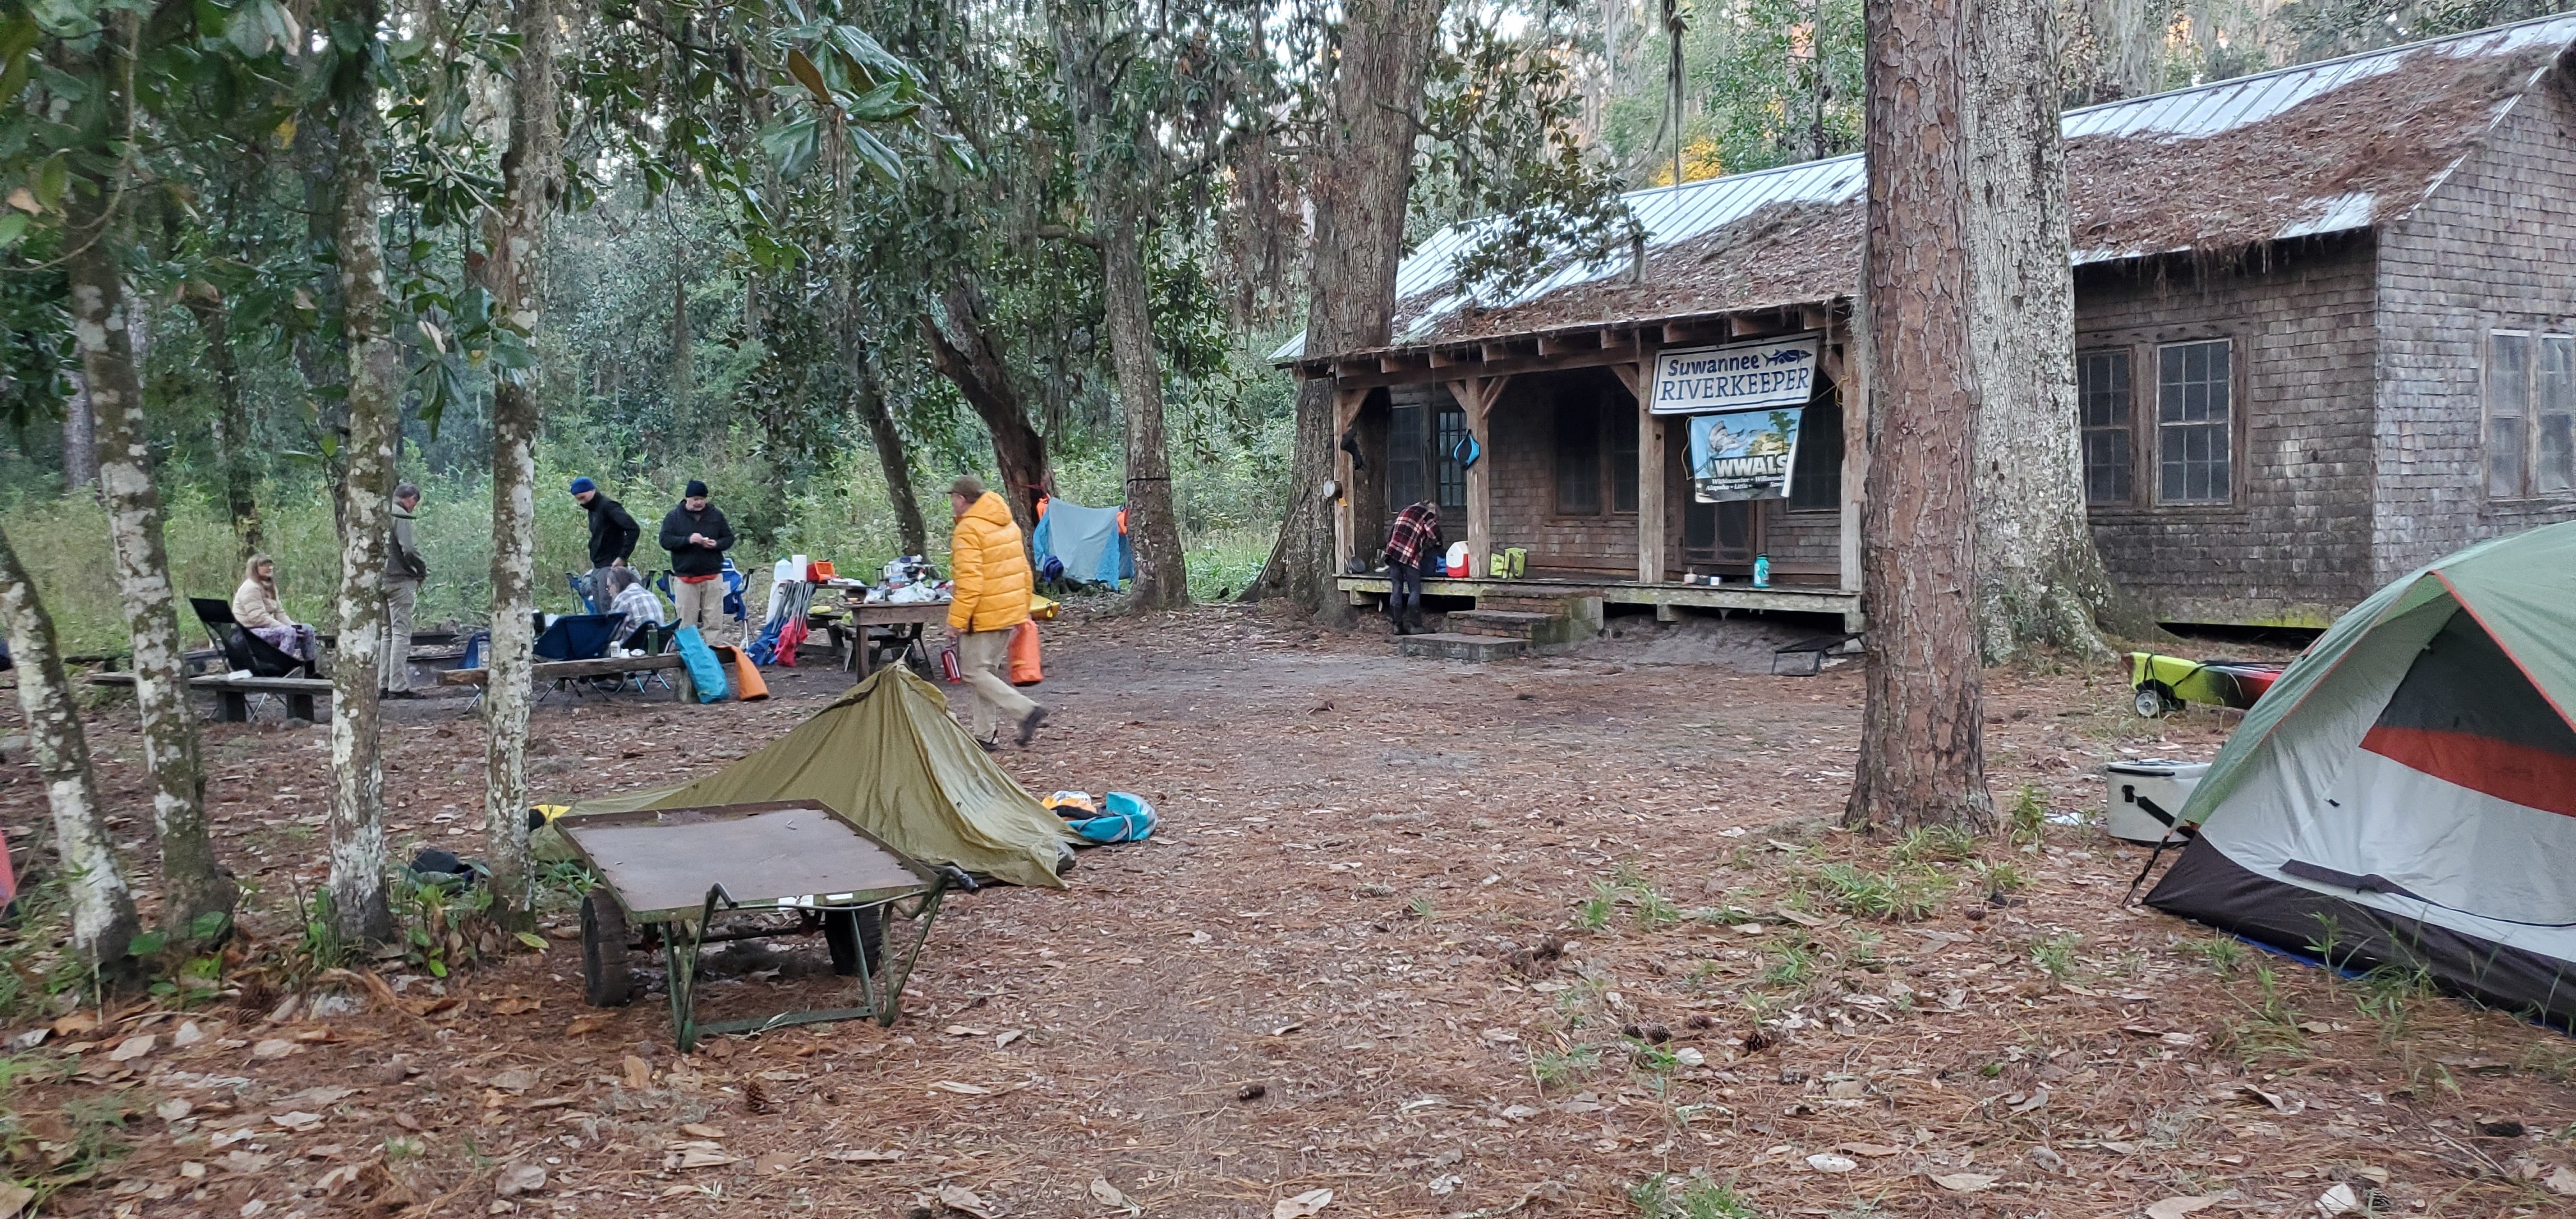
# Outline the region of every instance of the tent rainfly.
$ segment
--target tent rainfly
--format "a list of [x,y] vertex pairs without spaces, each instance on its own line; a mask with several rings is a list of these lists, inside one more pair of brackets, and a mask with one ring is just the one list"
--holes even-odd
[[2288,951],[2324,957],[2337,968],[2422,970],[2447,989],[2566,1028],[2576,1026],[2576,713],[2576,523],[2564,523],[2479,543],[2391,583],[2339,619],[2250,711],[2179,815],[2200,831],[2147,899],[2151,905]]
[[1063,888],[1058,873],[1076,839],[1060,819],[1000,768],[952,718],[940,690],[899,665],[879,671],[769,745],[706,777],[682,786],[594,799],[575,805],[565,817],[653,808],[675,808],[791,800],[816,800],[915,859],[954,865],[968,872],[1020,885]]

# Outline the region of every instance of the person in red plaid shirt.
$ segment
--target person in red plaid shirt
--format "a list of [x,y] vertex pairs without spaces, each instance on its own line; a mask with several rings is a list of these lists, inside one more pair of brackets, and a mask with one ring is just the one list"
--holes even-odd
[[1398,636],[1418,633],[1422,630],[1421,607],[1423,567],[1437,560],[1442,550],[1437,505],[1421,500],[1403,509],[1395,519],[1383,557],[1390,570],[1390,593],[1387,606]]

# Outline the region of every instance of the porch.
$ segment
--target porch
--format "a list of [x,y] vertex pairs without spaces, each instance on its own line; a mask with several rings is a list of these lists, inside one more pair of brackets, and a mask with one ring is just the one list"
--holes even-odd
[[[1520,579],[1426,578],[1422,583],[1425,598],[1454,598],[1482,603],[1496,599],[1518,600],[1551,597],[1598,597],[1605,605],[1650,606],[1659,620],[1672,621],[1682,609],[1802,613],[1840,616],[1849,630],[1860,630],[1859,593],[1830,587],[1787,587],[1755,588],[1747,584],[1708,585],[1534,574]],[[1351,606],[1379,605],[1391,591],[1391,577],[1381,572],[1340,576],[1336,582]]]

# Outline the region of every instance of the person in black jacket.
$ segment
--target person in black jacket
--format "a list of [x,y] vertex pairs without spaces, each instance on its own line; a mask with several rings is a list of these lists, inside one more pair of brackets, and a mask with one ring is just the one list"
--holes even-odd
[[710,504],[707,486],[694,478],[687,483],[682,501],[663,518],[659,543],[672,555],[673,597],[676,607],[675,626],[697,625],[701,636],[714,643],[717,629],[725,620],[722,606],[728,587],[722,579],[723,552],[734,543],[734,535],[724,514]]
[[586,510],[590,534],[589,558],[593,566],[591,576],[594,602],[604,612],[611,595],[611,569],[627,566],[640,537],[640,527],[619,501],[605,495],[589,477],[577,477],[570,485],[571,496]]

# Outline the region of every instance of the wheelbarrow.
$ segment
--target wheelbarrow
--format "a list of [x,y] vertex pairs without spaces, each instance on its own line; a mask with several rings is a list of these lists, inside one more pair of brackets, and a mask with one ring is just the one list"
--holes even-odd
[[2252,707],[2288,666],[2277,663],[2224,661],[2201,662],[2143,652],[2131,653],[2133,708],[2140,717],[2157,718],[2193,702],[2243,709]]
[[[675,1040],[684,1054],[709,1034],[757,1032],[794,1025],[869,1018],[890,1026],[898,1016],[903,988],[948,889],[976,887],[962,871],[916,861],[816,801],[788,801],[625,812],[562,819],[557,828],[596,880],[581,904],[584,998],[592,1006],[622,1006],[638,994],[631,952],[658,948],[666,966]],[[820,934],[829,947],[835,974],[856,979],[854,1005],[700,1022],[695,1011],[701,951],[710,943]]]

